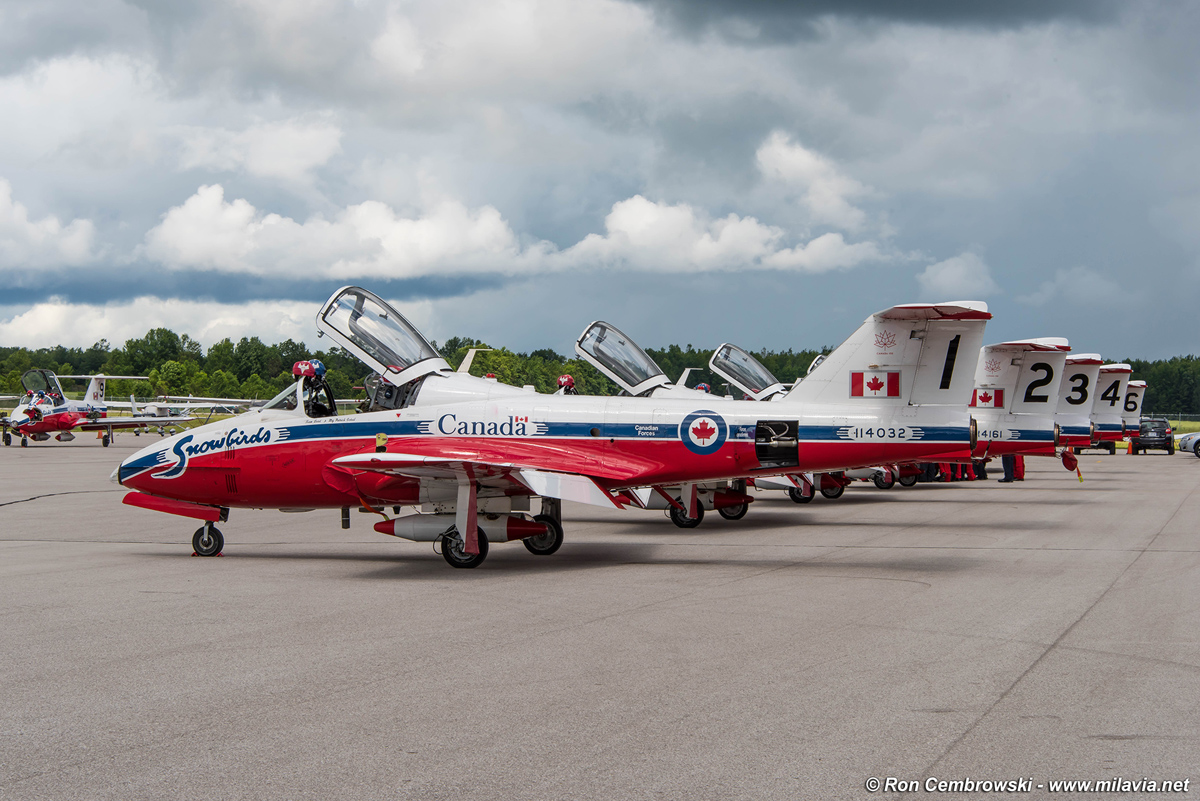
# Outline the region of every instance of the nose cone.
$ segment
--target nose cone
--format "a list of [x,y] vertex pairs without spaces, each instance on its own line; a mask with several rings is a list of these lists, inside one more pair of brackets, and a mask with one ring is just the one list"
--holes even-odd
[[175,459],[173,451],[175,442],[180,436],[175,435],[140,450],[128,457],[115,469],[110,479],[117,483],[132,489],[146,490],[149,483],[155,481],[151,474],[168,465],[169,462]]

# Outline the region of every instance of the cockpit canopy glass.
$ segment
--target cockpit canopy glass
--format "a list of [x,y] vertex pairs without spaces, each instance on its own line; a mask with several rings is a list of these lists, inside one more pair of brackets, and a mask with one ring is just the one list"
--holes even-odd
[[664,375],[663,371],[643,350],[617,329],[604,322],[596,322],[583,335],[578,343],[580,348],[610,370],[626,385],[627,390],[653,378]]
[[25,372],[21,378],[21,384],[27,392],[36,392],[41,391],[47,394],[56,394],[61,395],[62,391],[56,376],[44,370],[35,369]]
[[712,359],[711,365],[713,369],[744,391],[755,394],[779,383],[778,379],[752,355],[736,346],[727,344],[717,350]]
[[384,368],[399,372],[423,360],[440,357],[438,352],[400,313],[369,292],[352,286],[345,291],[326,309],[321,320],[365,352]]
[[263,409],[294,410],[297,406],[298,388],[299,380],[289,386],[278,394],[264,405]]

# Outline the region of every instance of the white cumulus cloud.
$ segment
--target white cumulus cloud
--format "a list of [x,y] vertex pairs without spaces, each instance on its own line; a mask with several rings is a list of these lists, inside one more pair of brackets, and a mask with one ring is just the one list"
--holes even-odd
[[853,198],[871,196],[874,191],[858,181],[842,174],[832,161],[792,141],[785,133],[775,130],[757,150],[756,157],[759,169],[768,179],[779,182],[799,193],[800,201],[810,214],[814,222],[853,231],[859,230],[865,224],[866,214],[849,201]]
[[[290,339],[312,343],[316,341],[315,314],[318,306],[312,302],[270,300],[233,304],[148,297],[138,297],[131,300],[106,304],[70,303],[57,297],[14,312],[8,318],[0,317],[0,340],[11,345],[33,348],[60,345],[85,347],[103,338],[118,346],[128,339],[144,336],[151,328],[165,327],[180,333],[186,333],[207,347],[226,337],[236,340],[244,336],[257,336],[269,343]],[[431,316],[430,303],[426,301],[412,303],[389,301],[418,326],[428,326]]]
[[740,217],[734,213],[714,220],[686,203],[671,205],[637,196],[615,203],[605,221],[606,233],[589,235],[561,254],[565,262],[580,266],[615,265],[662,272],[694,270],[730,270],[763,268],[821,272],[852,267],[864,261],[881,258],[882,254],[874,243],[847,244],[841,234],[825,234],[804,245],[782,247],[783,229],[761,223],[753,217]]
[[85,264],[94,258],[93,245],[95,230],[92,221],[77,219],[63,225],[57,217],[51,215],[35,220],[30,219],[27,207],[13,199],[11,186],[5,179],[0,179],[0,272],[7,272],[29,267],[59,267]]
[[197,268],[280,276],[302,271],[309,276],[337,278],[346,277],[408,278],[425,274],[485,270],[516,272],[530,268],[542,250],[541,244],[522,249],[515,234],[493,206],[470,209],[455,200],[438,202],[416,217],[404,217],[385,204],[373,200],[349,206],[330,219],[316,214],[303,222],[272,213],[263,213],[243,198],[226,202],[221,185],[201,186],[194,195],[165,214],[161,223],[147,233],[139,254],[173,269]]
[[985,297],[999,292],[1000,288],[992,278],[988,267],[981,257],[974,253],[967,252],[929,266],[917,276],[922,299],[929,300],[943,300],[947,298],[970,299]]
[[183,134],[184,151],[179,165],[185,169],[198,167],[226,171],[243,170],[255,176],[301,182],[310,180],[312,170],[326,163],[341,150],[342,129],[325,119],[296,118],[282,121],[258,123],[240,131],[217,128],[189,128]]

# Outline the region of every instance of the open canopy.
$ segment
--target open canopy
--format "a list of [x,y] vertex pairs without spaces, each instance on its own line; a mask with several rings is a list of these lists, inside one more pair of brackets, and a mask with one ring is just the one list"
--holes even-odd
[[396,310],[374,294],[364,289],[352,286],[340,289],[325,303],[317,317],[318,329],[333,339],[394,385],[399,386],[429,373],[451,369],[424,336]]
[[762,400],[781,391],[784,387],[769,370],[750,353],[732,344],[724,343],[717,348],[709,362],[710,369],[755,400]]
[[622,332],[604,321],[598,321],[591,324],[583,333],[576,343],[576,351],[586,360],[632,395],[638,395],[656,387],[670,383],[662,370],[641,348]]

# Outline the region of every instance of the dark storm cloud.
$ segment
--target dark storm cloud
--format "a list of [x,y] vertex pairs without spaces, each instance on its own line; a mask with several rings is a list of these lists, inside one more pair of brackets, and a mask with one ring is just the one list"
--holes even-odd
[[[9,285],[4,293],[5,304],[36,304],[55,298],[78,304],[99,304],[128,301],[132,297],[149,296],[158,298],[238,304],[256,300],[311,301],[316,304],[325,300],[335,288],[347,282],[327,279],[308,279],[298,275],[284,280],[272,277],[239,274],[233,275],[201,271],[165,272],[149,265],[111,271],[101,268],[85,273],[81,271],[58,275],[47,274],[19,286]],[[502,275],[479,275],[431,276],[397,280],[372,279],[368,282],[373,290],[393,299],[407,301],[447,299],[498,288],[506,282]]]
[[97,0],[81,3],[70,0],[39,0],[35,2],[9,2],[0,11],[0,74],[18,70],[28,63],[58,55],[77,53],[92,53],[136,46],[144,37],[146,18],[140,11],[118,0]]
[[992,3],[955,0],[910,0],[904,3],[885,0],[632,0],[652,9],[660,20],[691,34],[714,30],[730,38],[774,43],[785,42],[813,36],[815,21],[828,16],[859,20],[911,23],[958,27],[1009,28],[1061,19],[1082,22],[1100,22],[1114,18],[1120,7],[1114,0],[1014,0]]

